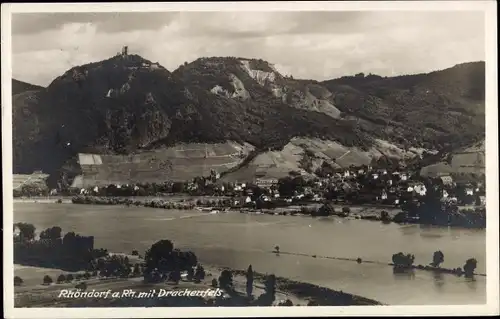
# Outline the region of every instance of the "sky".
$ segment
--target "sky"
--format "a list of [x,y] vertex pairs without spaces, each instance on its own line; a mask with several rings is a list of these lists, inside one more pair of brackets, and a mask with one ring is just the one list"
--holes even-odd
[[361,72],[386,76],[427,72],[447,68],[459,63],[485,60],[485,44],[484,11],[401,11],[324,11],[316,12],[297,11],[293,12],[135,12],[113,13],[18,13],[12,14],[12,58],[13,78],[44,86],[73,66],[99,61],[115,55],[124,45],[128,45],[130,54],[138,54],[147,59],[160,64],[172,71],[185,62],[190,62],[200,57],[221,56],[232,56],[250,58],[260,58],[274,64],[282,74],[305,79],[325,80]]

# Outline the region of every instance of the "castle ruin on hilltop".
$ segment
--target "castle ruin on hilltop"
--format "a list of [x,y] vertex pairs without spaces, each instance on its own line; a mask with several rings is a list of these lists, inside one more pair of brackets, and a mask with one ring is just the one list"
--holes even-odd
[[127,57],[128,55],[128,46],[123,46],[121,52],[117,52],[116,56]]

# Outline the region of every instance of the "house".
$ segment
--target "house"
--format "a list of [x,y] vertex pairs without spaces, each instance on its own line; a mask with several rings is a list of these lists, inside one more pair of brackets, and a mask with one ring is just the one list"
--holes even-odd
[[256,185],[263,188],[269,188],[273,186],[278,184],[278,180],[276,179],[262,179],[258,178],[257,180],[256,178]]
[[408,179],[408,174],[406,173],[401,173],[400,175],[400,179],[403,181],[407,181]]
[[440,176],[440,178],[444,185],[451,185],[453,182],[453,180],[451,176],[447,175],[442,175],[444,176]]
[[313,193],[313,191],[311,187],[305,187],[304,190],[304,194],[307,195],[312,195]]
[[388,196],[386,191],[384,189],[381,194],[381,200],[386,200]]
[[425,195],[427,190],[426,189],[425,185],[422,183],[416,183],[418,184],[414,184],[413,188],[416,193],[422,196],[424,196]]
[[379,178],[379,174],[377,173],[373,173],[372,176],[373,179],[378,179]]
[[262,195],[258,198],[262,201],[267,202],[271,200],[268,196],[264,195]]
[[482,206],[485,206],[486,204],[486,197],[484,196],[479,196],[480,200]]
[[474,193],[474,192],[473,188],[466,188],[465,190],[465,194],[468,195],[472,196]]
[[445,199],[449,197],[449,195],[447,191],[445,190],[443,190],[442,194],[442,198]]

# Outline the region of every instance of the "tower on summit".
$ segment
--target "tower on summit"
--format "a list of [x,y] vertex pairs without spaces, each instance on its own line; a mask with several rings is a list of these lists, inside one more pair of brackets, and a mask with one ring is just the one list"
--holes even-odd
[[128,55],[128,46],[124,46],[122,49],[122,56],[124,56],[124,57]]

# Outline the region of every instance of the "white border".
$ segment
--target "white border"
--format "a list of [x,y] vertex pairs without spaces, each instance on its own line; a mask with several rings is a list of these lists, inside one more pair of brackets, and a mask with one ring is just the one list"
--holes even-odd
[[[312,316],[364,315],[369,316],[402,316],[433,315],[466,316],[499,314],[499,269],[498,186],[498,128],[497,55],[496,1],[362,1],[350,2],[346,1],[324,2],[304,1],[300,2],[252,2],[172,3],[64,3],[60,4],[46,3],[2,4],[1,52],[2,60],[2,148],[4,232],[4,312],[6,318],[75,318],[79,317],[96,318],[131,318],[135,316],[144,318],[159,317],[171,318],[202,317]],[[22,12],[111,12],[194,11],[324,11],[322,10],[341,11],[353,10],[360,11],[453,11],[474,10],[485,11],[486,45],[486,160],[487,212],[488,216],[487,229],[487,305],[464,306],[372,306],[344,307],[300,307],[188,308],[13,308],[13,267],[12,244],[13,203],[12,198],[12,132],[11,59],[11,14]]]

